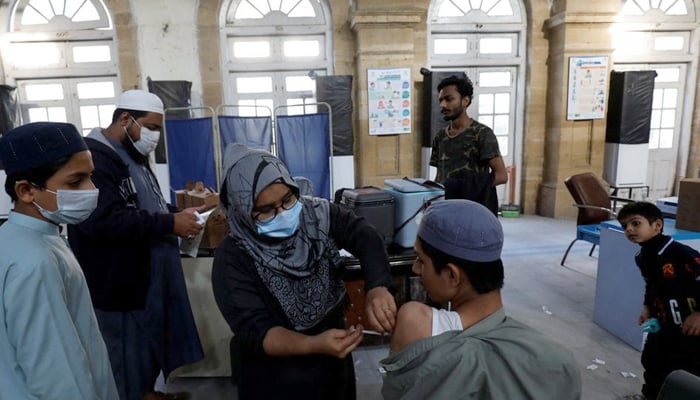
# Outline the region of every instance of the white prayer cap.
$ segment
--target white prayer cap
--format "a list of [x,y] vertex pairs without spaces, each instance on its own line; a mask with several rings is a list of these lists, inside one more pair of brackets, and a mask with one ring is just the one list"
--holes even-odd
[[123,92],[120,96],[117,103],[117,108],[122,109],[136,111],[154,112],[163,115],[164,113],[164,105],[160,98],[154,94],[143,90],[134,89]]

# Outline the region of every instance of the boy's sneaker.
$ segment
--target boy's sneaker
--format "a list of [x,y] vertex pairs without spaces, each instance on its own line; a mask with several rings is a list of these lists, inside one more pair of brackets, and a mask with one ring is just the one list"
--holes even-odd
[[647,398],[642,394],[631,394],[633,395],[628,395],[621,397],[618,398],[618,400],[646,400]]

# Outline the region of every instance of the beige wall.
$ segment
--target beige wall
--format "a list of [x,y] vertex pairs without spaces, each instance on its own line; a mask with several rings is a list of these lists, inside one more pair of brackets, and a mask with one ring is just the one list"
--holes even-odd
[[[612,2],[605,0],[601,1],[590,1],[587,5],[580,2],[575,2],[582,10],[570,4],[568,8],[553,15],[545,21],[543,30],[549,43],[547,78],[547,100],[545,108],[545,154],[540,186],[536,202],[536,213],[547,216],[573,215],[575,210],[571,206],[571,199],[562,182],[566,177],[576,173],[590,171],[602,176],[605,132],[605,119],[573,121],[566,119],[566,107],[569,57],[590,54],[611,56],[612,50],[609,28],[613,20]],[[585,8],[601,10],[598,14],[593,15],[586,12]]]
[[112,15],[115,31],[116,40],[118,48],[119,68],[122,87],[123,90],[138,88],[141,80],[141,76],[137,58],[136,33],[136,24],[133,18],[129,2],[114,0],[107,0],[106,4]]
[[[418,70],[427,64],[427,20],[429,0],[328,0],[333,17],[334,73],[354,76],[354,109],[356,185],[382,185],[384,178],[420,175],[420,142],[422,78]],[[573,173],[589,171],[602,175],[605,120],[568,121],[565,114],[569,56],[581,55],[611,55],[611,40],[608,29],[619,6],[619,0],[554,1],[524,0],[527,17],[527,56],[524,109],[523,145],[520,202],[526,212],[558,217],[575,215],[571,199],[563,185],[563,180]],[[367,67],[409,67],[412,73],[414,106],[411,134],[384,136],[368,136],[367,77]],[[192,58],[182,57],[180,63],[199,63],[192,68],[198,75],[195,80],[201,82],[201,100],[204,105],[215,106],[223,102],[223,75],[221,69],[219,18],[223,0],[175,1],[179,9],[168,11],[173,15],[180,13],[195,13],[196,38],[191,38],[196,54]],[[124,89],[140,86],[144,81],[144,65],[152,65],[142,59],[150,56],[148,51],[139,51],[137,21],[133,15],[142,16],[142,5],[136,1],[106,0],[114,20],[119,54],[120,78]],[[687,176],[695,176],[700,165],[700,138],[696,132],[700,126],[700,112],[693,113],[692,131]],[[190,79],[164,67],[158,79]],[[696,104],[700,104],[700,90],[695,89]],[[8,1],[2,1],[0,9],[7,10]],[[154,40],[149,46],[167,46]]]
[[[381,2],[371,1],[358,1],[350,16],[350,25],[355,35],[355,73],[357,85],[355,106],[359,129],[355,132],[357,184],[382,186],[384,179],[389,178],[418,175],[420,159],[419,154],[420,142],[417,121],[413,120],[412,134],[399,135],[368,136],[368,117],[367,91],[358,88],[367,88],[367,69],[386,67],[410,67],[415,89],[415,82],[422,81],[419,71],[420,67],[425,65],[426,56],[425,33],[426,8],[415,6],[410,2],[399,0],[385,0]],[[417,114],[418,103],[414,101],[413,115]],[[419,98],[419,94],[414,91],[414,99]]]

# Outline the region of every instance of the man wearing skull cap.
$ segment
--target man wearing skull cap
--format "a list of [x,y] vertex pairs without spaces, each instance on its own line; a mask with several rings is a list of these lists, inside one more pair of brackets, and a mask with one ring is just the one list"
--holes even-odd
[[388,357],[380,362],[388,372],[381,392],[385,399],[442,399],[465,398],[492,399],[546,399],[569,400],[579,399],[581,394],[581,377],[570,352],[538,332],[505,315],[500,292],[503,285],[504,271],[501,256],[503,233],[500,222],[486,206],[467,200],[445,200],[430,205],[421,220],[414,248],[418,256],[411,270],[420,277],[429,297],[435,302],[447,305],[446,309],[439,309],[417,302],[405,303],[399,311]]
[[4,134],[0,140],[0,154],[7,176],[5,188],[14,205],[7,222],[0,227],[0,397],[10,399],[119,399],[104,341],[100,334],[90,300],[87,284],[76,259],[59,233],[61,224],[81,222],[95,209],[98,192],[90,178],[93,168],[90,152],[74,125],[65,123],[40,122],[23,125]]
[[141,400],[144,395],[153,391],[155,382],[161,370],[166,378],[177,367],[201,360],[203,354],[191,309],[181,265],[177,236],[186,237],[197,234],[202,228],[198,223],[193,209],[179,211],[166,204],[148,158],[157,146],[163,124],[163,103],[156,95],[142,90],[128,90],[120,95],[111,125],[105,129],[94,128],[84,140],[92,153],[95,166],[93,180],[100,191],[97,208],[88,220],[68,228],[68,239],[85,273],[99,325],[109,352],[115,379],[122,400]]

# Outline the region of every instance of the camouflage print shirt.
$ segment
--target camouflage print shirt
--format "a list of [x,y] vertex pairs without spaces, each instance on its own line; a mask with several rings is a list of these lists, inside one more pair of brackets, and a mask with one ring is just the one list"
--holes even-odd
[[491,128],[474,120],[472,124],[455,137],[451,138],[447,136],[447,128],[441,129],[435,136],[432,143],[432,149],[430,161],[430,165],[437,168],[436,181],[443,183],[447,177],[458,177],[462,171],[481,172],[490,172],[489,160],[501,156],[497,140]]

